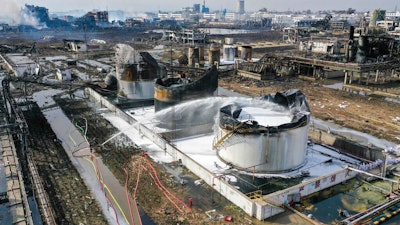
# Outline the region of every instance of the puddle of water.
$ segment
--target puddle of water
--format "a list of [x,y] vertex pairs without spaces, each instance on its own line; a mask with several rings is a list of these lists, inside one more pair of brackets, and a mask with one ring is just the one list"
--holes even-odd
[[[333,187],[306,197],[303,201],[304,207],[303,213],[307,215],[312,214],[313,218],[325,224],[334,224],[346,218],[339,216],[338,210],[346,210],[351,215],[353,215],[362,212],[375,205],[386,201],[387,193],[385,190],[390,190],[390,184],[387,182],[378,181],[371,184],[362,182],[356,179],[352,179],[344,184],[340,184]],[[395,217],[393,220],[388,222],[395,221]]]

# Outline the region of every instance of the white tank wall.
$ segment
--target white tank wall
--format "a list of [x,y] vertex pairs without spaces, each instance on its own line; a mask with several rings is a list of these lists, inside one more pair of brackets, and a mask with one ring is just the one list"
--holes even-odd
[[236,144],[220,148],[218,154],[221,159],[238,167],[257,172],[275,172],[291,170],[303,164],[305,160],[308,136],[308,126],[301,127],[268,136],[267,134],[247,135],[235,134],[228,138],[237,138],[241,140]]
[[234,61],[236,53],[236,47],[232,45],[224,45],[223,48],[223,60],[226,61]]
[[132,81],[128,81],[118,80],[118,85],[119,91],[123,93],[127,98],[132,99],[150,99],[154,98],[154,81],[140,81],[136,82]]

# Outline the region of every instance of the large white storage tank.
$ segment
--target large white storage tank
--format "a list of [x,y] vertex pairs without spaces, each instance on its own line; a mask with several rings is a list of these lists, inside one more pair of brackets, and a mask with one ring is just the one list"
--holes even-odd
[[220,108],[219,122],[213,144],[219,158],[226,163],[240,170],[259,173],[275,173],[293,170],[298,168],[305,163],[306,152],[308,136],[308,129],[310,118],[310,110],[304,94],[296,90],[290,90],[285,92],[269,95],[264,97],[265,104],[243,105],[239,103],[231,104]]

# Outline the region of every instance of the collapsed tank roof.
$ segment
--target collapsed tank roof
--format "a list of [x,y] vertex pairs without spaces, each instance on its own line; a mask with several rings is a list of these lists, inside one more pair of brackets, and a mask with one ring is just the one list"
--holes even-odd
[[307,125],[310,119],[310,109],[308,103],[304,94],[297,90],[289,90],[285,92],[280,92],[263,97],[263,100],[274,104],[276,105],[269,108],[263,108],[255,106],[243,106],[237,103],[233,103],[225,106],[220,109],[220,124],[221,128],[230,130],[235,129],[235,132],[240,133],[276,133],[284,130]]
[[213,147],[217,152],[218,157],[227,164],[231,165],[237,169],[244,171],[252,171],[258,173],[280,173],[297,169],[302,166],[305,162],[308,137],[308,126],[310,119],[310,110],[304,94],[297,90],[289,90],[285,92],[280,92],[266,96],[254,104],[248,105],[237,102],[232,103],[225,106],[220,109],[219,120],[219,125],[216,130],[213,143]]

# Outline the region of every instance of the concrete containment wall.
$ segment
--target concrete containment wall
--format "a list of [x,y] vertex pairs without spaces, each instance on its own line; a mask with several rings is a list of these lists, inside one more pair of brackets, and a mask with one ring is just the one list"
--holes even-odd
[[98,93],[92,89],[90,88],[85,88],[85,93],[88,94],[89,94],[90,100],[94,100],[94,102],[100,104],[100,105],[105,107],[109,109],[110,111],[115,112],[117,108],[116,108],[114,104],[113,104],[108,100],[106,99]]
[[[218,175],[211,172],[187,155],[186,155],[165,139],[159,134],[150,129],[143,124],[139,124],[136,128],[138,129],[139,133],[149,139],[168,154],[172,156],[173,160],[179,161],[187,168],[211,187],[243,210],[247,214],[260,220],[268,218],[284,211],[284,205],[290,196],[295,195],[303,197],[340,183],[356,176],[356,172],[345,169],[324,176],[313,179],[287,189],[270,194],[258,199],[251,199],[222,179]],[[88,88],[84,90],[90,94],[91,98],[94,99],[102,105],[108,108],[113,112],[131,124],[136,123],[134,119],[126,113],[115,106],[92,89]],[[330,142],[334,143],[336,139],[328,135],[323,134],[327,136],[320,137]]]
[[366,160],[374,161],[378,159],[385,159],[382,151],[377,149],[371,148],[367,146],[353,142],[344,138],[326,132],[321,130],[309,128],[309,137],[313,140],[317,142],[327,144],[325,145],[332,146],[337,151],[344,154],[352,155],[352,157],[357,157]]

